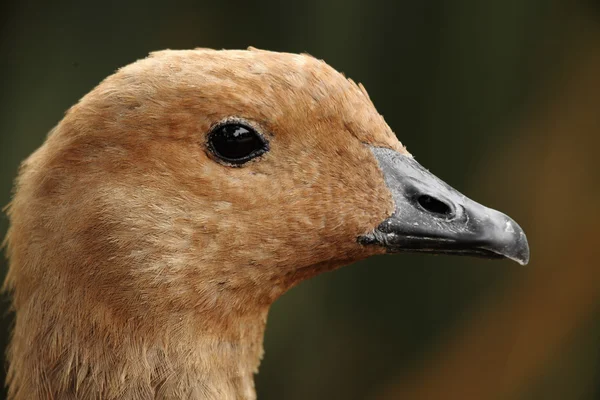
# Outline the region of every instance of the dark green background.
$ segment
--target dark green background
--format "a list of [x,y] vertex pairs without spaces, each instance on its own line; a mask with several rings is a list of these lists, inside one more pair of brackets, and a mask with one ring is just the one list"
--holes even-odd
[[[376,106],[404,144],[431,171],[476,200],[527,222],[528,196],[511,190],[511,181],[518,172],[497,163],[490,167],[489,160],[515,150],[523,123],[558,78],[570,55],[571,40],[581,20],[594,24],[594,4],[579,5],[538,0],[372,1],[360,0],[260,1],[176,1],[3,2],[0,9],[0,205],[7,204],[19,163],[43,142],[46,133],[62,118],[64,111],[115,69],[163,48],[245,48],[249,46],[288,52],[308,52],[365,85]],[[388,386],[402,380],[429,352],[440,351],[442,339],[491,296],[500,296],[525,272],[521,266],[504,261],[404,255],[371,259],[319,277],[297,287],[273,305],[266,335],[266,355],[256,382],[260,399],[375,399]],[[597,349],[594,345],[569,364],[571,369],[584,368],[587,376],[596,377]],[[544,393],[542,378],[532,384],[530,398],[563,398],[531,393]],[[576,398],[597,398],[593,377],[583,384],[588,388]],[[7,315],[0,326],[1,348],[6,344],[10,319]],[[541,241],[530,236],[534,262]],[[6,232],[7,218],[0,217],[0,237]],[[5,274],[6,264],[0,260],[0,278]],[[532,132],[530,137],[543,137],[544,132]]]

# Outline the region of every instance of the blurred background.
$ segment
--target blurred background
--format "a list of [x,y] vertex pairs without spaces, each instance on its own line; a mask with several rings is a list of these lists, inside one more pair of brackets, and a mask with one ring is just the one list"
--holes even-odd
[[[234,1],[110,1],[36,2],[21,0],[0,3],[0,205],[7,205],[19,163],[37,147],[68,108],[115,69],[163,48],[245,48],[250,45],[271,50],[311,53],[366,86],[374,103],[401,140],[423,165],[468,196],[510,215],[527,231],[532,251],[531,265],[523,268],[511,262],[413,255],[374,258],[318,277],[291,290],[272,307],[266,334],[266,354],[256,381],[259,399],[600,399],[600,109],[600,5],[594,2],[523,0],[386,1],[382,0]],[[0,347],[6,346],[11,319],[5,298],[2,304]],[[6,233],[7,219],[3,213],[0,219],[0,237]],[[7,261],[1,258],[0,277],[5,275]]]

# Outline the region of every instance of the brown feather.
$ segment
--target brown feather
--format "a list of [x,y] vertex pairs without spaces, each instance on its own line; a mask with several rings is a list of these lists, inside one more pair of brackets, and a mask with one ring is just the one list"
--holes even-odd
[[[11,266],[4,287],[12,292],[16,321],[9,353],[9,399],[255,399],[253,381],[262,353],[262,340],[269,304],[301,280],[383,251],[380,247],[363,247],[355,240],[393,212],[393,202],[374,157],[364,143],[406,151],[374,107],[365,91],[321,61],[309,56],[261,51],[218,51],[201,49],[186,51],[161,51],[123,68],[105,80],[70,109],[43,145],[23,163],[8,213],[11,224],[6,242]],[[271,151],[241,168],[232,168],[213,161],[206,150],[206,135],[214,124],[231,115],[251,121],[270,141]]]

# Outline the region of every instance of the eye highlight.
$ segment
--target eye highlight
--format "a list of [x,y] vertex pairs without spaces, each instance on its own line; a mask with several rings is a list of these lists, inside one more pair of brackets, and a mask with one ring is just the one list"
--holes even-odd
[[229,164],[237,166],[241,165],[263,154],[269,150],[268,142],[248,124],[240,121],[232,121],[217,124],[208,135],[208,147],[213,154],[219,159]]

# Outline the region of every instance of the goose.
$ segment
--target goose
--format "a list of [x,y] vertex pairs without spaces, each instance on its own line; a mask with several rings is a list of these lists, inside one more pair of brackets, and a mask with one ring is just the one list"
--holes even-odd
[[282,294],[301,281],[373,255],[408,252],[469,255],[528,263],[529,249],[524,231],[510,217],[470,200],[423,168],[398,140],[374,106],[364,88],[310,55],[249,50],[164,50],[119,69],[70,108],[39,149],[22,163],[8,213],[10,225],[6,240],[9,269],[4,286],[11,296],[15,319],[8,355],[8,399],[255,399],[254,378],[263,354],[262,344],[269,307]]

